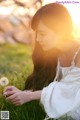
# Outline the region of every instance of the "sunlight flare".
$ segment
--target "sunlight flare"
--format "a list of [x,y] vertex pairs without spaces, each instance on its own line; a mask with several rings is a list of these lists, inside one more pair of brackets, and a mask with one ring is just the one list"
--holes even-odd
[[73,24],[74,30],[73,28],[73,33],[74,37],[80,39],[80,0],[71,1],[67,0],[68,1],[56,0],[43,0],[43,4],[41,5],[43,5],[54,2],[59,3],[65,6],[68,10],[72,18]]

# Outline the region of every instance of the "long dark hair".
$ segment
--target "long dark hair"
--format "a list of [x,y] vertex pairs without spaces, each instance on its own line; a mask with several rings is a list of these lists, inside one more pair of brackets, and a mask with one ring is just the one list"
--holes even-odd
[[[34,66],[32,74],[27,78],[25,85],[25,89],[39,90],[46,86],[53,81],[54,81],[54,78],[56,74],[56,69],[58,57],[60,53],[59,49],[53,48],[47,51],[44,51],[41,46],[36,40],[36,37],[35,39],[35,46],[33,51],[32,58]],[[35,31],[36,31],[38,25],[41,19],[43,21],[45,25],[54,31],[58,34],[61,34],[64,39],[65,36],[65,40],[68,36],[70,36],[72,32],[72,21],[69,13],[65,7],[60,4],[56,3],[50,3],[52,4],[48,4],[40,8],[33,17],[31,24],[32,29]]]

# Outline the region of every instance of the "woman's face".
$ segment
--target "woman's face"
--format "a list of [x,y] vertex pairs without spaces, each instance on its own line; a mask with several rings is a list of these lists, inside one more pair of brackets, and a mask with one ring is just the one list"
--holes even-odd
[[42,47],[44,51],[45,50],[46,51],[52,48],[59,48],[61,43],[61,36],[59,35],[55,35],[57,34],[50,29],[41,21],[40,21],[37,28],[36,33],[36,42],[37,40]]

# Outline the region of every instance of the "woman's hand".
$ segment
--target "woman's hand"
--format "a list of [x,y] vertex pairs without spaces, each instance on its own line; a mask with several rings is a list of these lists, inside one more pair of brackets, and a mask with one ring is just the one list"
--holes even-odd
[[26,102],[32,101],[31,100],[31,91],[22,91],[13,86],[9,86],[5,88],[4,91],[4,96],[6,96],[6,100],[8,100],[12,102],[13,104],[17,105],[21,105],[25,103]]
[[8,86],[4,88],[4,94],[6,97],[11,95],[15,93],[16,92],[22,91],[20,90],[14,86]]

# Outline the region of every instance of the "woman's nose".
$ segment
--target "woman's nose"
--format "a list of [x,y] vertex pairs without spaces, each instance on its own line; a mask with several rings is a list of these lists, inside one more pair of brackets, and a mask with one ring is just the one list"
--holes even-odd
[[42,40],[39,38],[36,39],[37,42],[41,42]]

